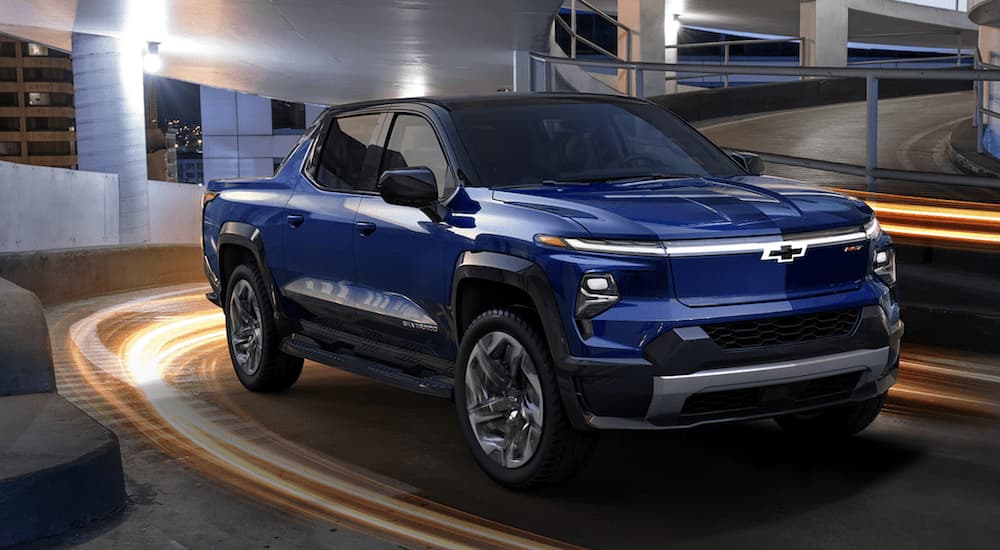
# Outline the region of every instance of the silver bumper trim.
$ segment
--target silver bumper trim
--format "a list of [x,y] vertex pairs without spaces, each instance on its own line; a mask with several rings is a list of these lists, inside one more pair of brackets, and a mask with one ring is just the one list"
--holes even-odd
[[[855,389],[877,382],[887,368],[891,349],[887,346],[881,348],[860,350],[784,362],[769,363],[731,368],[696,372],[687,375],[653,377],[653,393],[646,418],[661,418],[679,415],[687,398],[694,394],[705,391],[716,391],[765,386],[801,381],[851,372],[862,371]],[[672,426],[655,425],[646,420],[609,417],[589,416],[586,421],[591,427],[603,429],[664,429]],[[724,421],[728,419],[713,419],[703,423]],[[688,423],[678,427],[689,427],[697,424]]]

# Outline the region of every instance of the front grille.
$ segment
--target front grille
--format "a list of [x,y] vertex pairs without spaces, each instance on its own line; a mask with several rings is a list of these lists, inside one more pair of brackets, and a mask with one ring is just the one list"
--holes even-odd
[[860,309],[853,309],[812,314],[760,319],[702,326],[711,339],[723,349],[731,350],[800,343],[821,339],[848,335],[852,333],[860,317]]
[[681,412],[681,416],[698,417],[739,414],[747,416],[836,402],[850,397],[860,378],[862,372],[852,372],[822,378],[783,384],[750,388],[698,393],[687,398]]

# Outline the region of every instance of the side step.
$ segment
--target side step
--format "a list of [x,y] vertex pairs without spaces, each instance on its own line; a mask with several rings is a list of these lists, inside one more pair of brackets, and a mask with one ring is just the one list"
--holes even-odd
[[421,394],[450,399],[453,395],[453,382],[443,376],[421,377],[410,375],[401,370],[350,354],[338,353],[325,350],[310,342],[293,336],[284,339],[281,346],[282,351],[291,355],[311,360],[401,388]]

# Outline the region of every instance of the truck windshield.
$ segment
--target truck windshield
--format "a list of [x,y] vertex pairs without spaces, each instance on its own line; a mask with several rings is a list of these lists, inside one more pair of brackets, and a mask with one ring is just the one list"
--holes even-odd
[[740,169],[728,156],[699,133],[665,110],[653,105],[640,103],[551,100],[540,100],[503,104],[474,104],[458,106],[452,113],[452,118],[479,177],[471,185],[491,187],[538,185],[546,183],[579,183],[649,177],[704,176],[725,177],[741,174]]

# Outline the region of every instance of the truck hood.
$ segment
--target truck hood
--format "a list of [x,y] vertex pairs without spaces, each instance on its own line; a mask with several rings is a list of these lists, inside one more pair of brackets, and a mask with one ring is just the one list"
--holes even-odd
[[623,183],[593,183],[585,185],[543,185],[532,187],[494,189],[493,199],[503,203],[542,210],[574,220],[595,237],[629,239],[656,239],[723,238],[739,236],[786,234],[862,225],[870,219],[872,212],[862,201],[840,194],[786,179],[760,176],[741,176],[730,178],[677,178],[634,181]]

